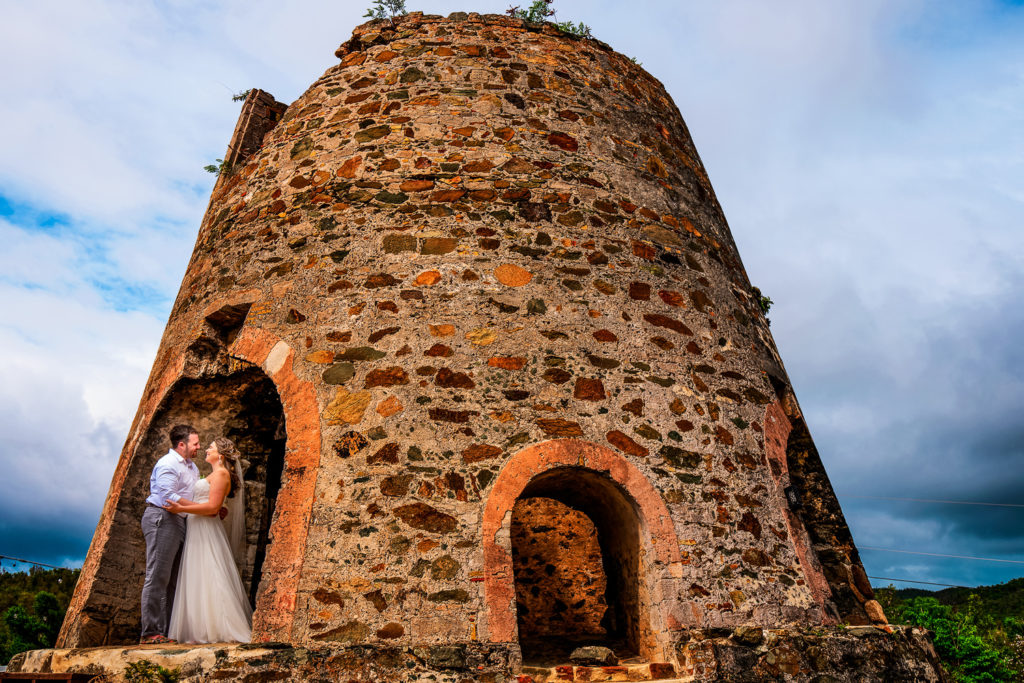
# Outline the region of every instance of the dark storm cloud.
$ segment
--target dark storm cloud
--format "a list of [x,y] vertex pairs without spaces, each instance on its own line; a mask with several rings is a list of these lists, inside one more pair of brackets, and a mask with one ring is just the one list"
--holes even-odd
[[[950,302],[948,316],[923,323],[907,337],[919,362],[901,366],[902,352],[886,353],[882,338],[875,336],[867,316],[855,323],[875,354],[872,364],[835,356],[819,378],[814,368],[800,383],[812,430],[859,545],[1024,561],[1024,508],[973,506],[844,498],[841,494],[1020,504],[1024,504],[1024,351],[1024,317],[1016,294],[1024,290],[1020,276],[1010,279],[1001,295],[967,306]],[[869,572],[882,560],[892,566],[889,576],[915,578],[945,576],[944,581],[993,583],[1020,575],[1024,565],[897,555],[865,551]],[[852,420],[846,408],[856,406]],[[918,574],[900,573],[903,566]]]

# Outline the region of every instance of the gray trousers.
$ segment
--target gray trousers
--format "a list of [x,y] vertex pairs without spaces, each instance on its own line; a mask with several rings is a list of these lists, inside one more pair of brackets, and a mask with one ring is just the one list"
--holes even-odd
[[185,533],[185,519],[164,509],[147,505],[141,523],[146,545],[146,573],[141,600],[141,634],[143,638],[155,635],[167,635],[170,613],[172,607],[179,562]]

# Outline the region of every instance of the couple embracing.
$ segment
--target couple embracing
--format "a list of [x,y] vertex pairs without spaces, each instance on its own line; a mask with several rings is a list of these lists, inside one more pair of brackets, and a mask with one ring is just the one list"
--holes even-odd
[[207,448],[205,460],[213,467],[210,475],[202,480],[193,458],[201,448],[197,431],[188,425],[177,425],[170,430],[171,450],[155,464],[150,479],[150,493],[141,523],[146,545],[146,575],[142,595],[142,644],[184,642],[249,642],[251,635],[251,609],[241,582],[238,566],[245,558],[244,484],[239,456],[232,442],[224,437],[215,438]]

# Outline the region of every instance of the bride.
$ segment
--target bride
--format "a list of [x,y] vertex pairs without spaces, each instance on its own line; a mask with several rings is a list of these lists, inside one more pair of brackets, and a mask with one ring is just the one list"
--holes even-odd
[[[240,579],[236,558],[245,553],[239,546],[244,543],[244,488],[238,454],[233,443],[228,438],[218,437],[208,447],[205,460],[213,467],[212,474],[196,483],[192,500],[182,499],[165,507],[173,513],[189,513],[168,635],[178,642],[248,642],[251,637],[251,609]],[[232,541],[218,517],[222,504],[229,507],[227,523],[231,529]]]

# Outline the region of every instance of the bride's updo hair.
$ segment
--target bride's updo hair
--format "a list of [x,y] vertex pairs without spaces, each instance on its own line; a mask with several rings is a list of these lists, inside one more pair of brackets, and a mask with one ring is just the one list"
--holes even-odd
[[236,472],[236,463],[239,457],[239,454],[233,442],[225,437],[221,436],[214,439],[218,452],[222,458],[222,463],[227,470],[230,476],[230,488],[227,497],[233,497],[238,489],[241,485]]

